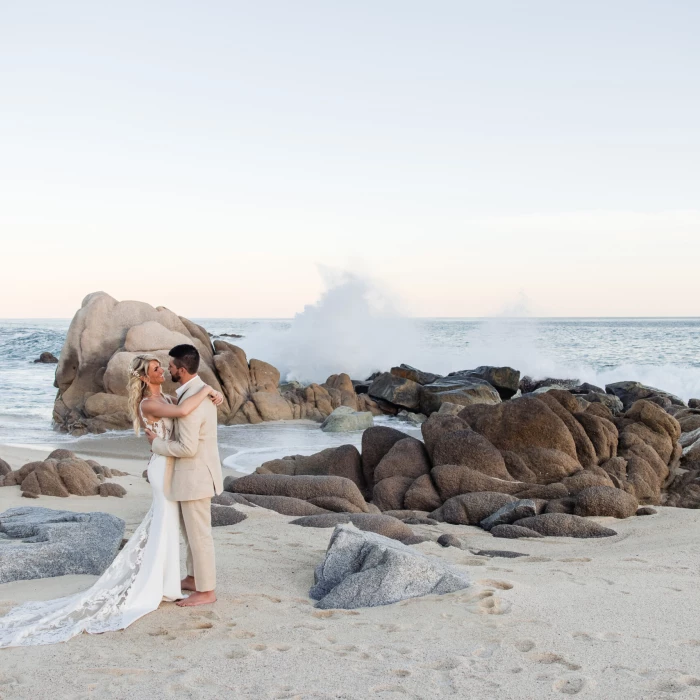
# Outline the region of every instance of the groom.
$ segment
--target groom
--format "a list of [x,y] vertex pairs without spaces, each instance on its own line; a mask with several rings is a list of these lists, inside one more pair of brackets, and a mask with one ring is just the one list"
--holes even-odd
[[[176,605],[183,607],[215,603],[216,574],[214,546],[212,534],[210,501],[213,496],[223,491],[222,474],[217,442],[217,409],[211,401],[205,401],[188,416],[176,420],[171,441],[160,439],[152,431],[146,431],[153,453],[175,458],[168,461],[164,485],[166,499],[179,502],[181,527],[184,531],[187,548],[187,576],[182,582],[182,589],[194,592]],[[205,385],[197,374],[200,361],[199,353],[193,345],[183,344],[171,349],[168,369],[174,382],[181,384],[176,391],[178,403]]]

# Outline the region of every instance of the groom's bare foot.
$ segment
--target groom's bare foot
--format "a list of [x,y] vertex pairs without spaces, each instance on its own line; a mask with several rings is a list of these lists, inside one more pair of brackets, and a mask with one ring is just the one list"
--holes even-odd
[[188,597],[175,604],[181,607],[187,607],[203,605],[214,603],[217,599],[214,591],[210,591],[206,592],[194,592]]
[[181,582],[181,590],[185,590],[195,592],[196,590],[195,579],[191,576],[186,576]]

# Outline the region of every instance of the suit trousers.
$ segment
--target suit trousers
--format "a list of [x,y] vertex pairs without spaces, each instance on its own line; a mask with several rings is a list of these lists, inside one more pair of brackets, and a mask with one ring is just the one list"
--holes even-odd
[[211,497],[180,502],[180,521],[181,527],[184,532],[187,549],[187,574],[194,577],[197,591],[213,591],[216,586],[216,577],[215,554],[211,522]]

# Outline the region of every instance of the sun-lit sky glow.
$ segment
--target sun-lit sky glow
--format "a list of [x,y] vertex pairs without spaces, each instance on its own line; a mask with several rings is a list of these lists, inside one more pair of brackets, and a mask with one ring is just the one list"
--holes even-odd
[[289,317],[317,299],[324,286],[319,266],[344,269],[379,280],[409,314],[420,316],[475,316],[505,314],[519,305],[535,316],[700,315],[700,43],[700,3],[689,1],[508,2],[385,0],[344,3],[315,1],[103,3],[38,1],[6,4],[0,12],[0,231],[2,238],[0,317],[71,317],[87,293],[102,289],[118,299],[138,299],[194,317]]

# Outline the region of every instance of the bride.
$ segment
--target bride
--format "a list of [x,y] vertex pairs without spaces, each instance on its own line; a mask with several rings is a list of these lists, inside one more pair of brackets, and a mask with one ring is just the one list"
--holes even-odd
[[[65,641],[82,632],[99,633],[123,629],[144,615],[158,608],[161,602],[183,599],[180,577],[179,504],[166,499],[163,490],[167,457],[152,454],[147,471],[153,494],[151,508],[128,542],[98,580],[86,591],[59,599],[26,603],[13,609],[4,617],[0,618],[0,647],[48,644]],[[147,427],[165,440],[170,437],[174,419],[187,416],[208,398],[218,405],[223,399],[220,393],[206,385],[197,393],[177,405],[161,391],[166,374],[158,358],[143,353],[131,361],[129,380],[129,407],[137,436],[141,427]]]

